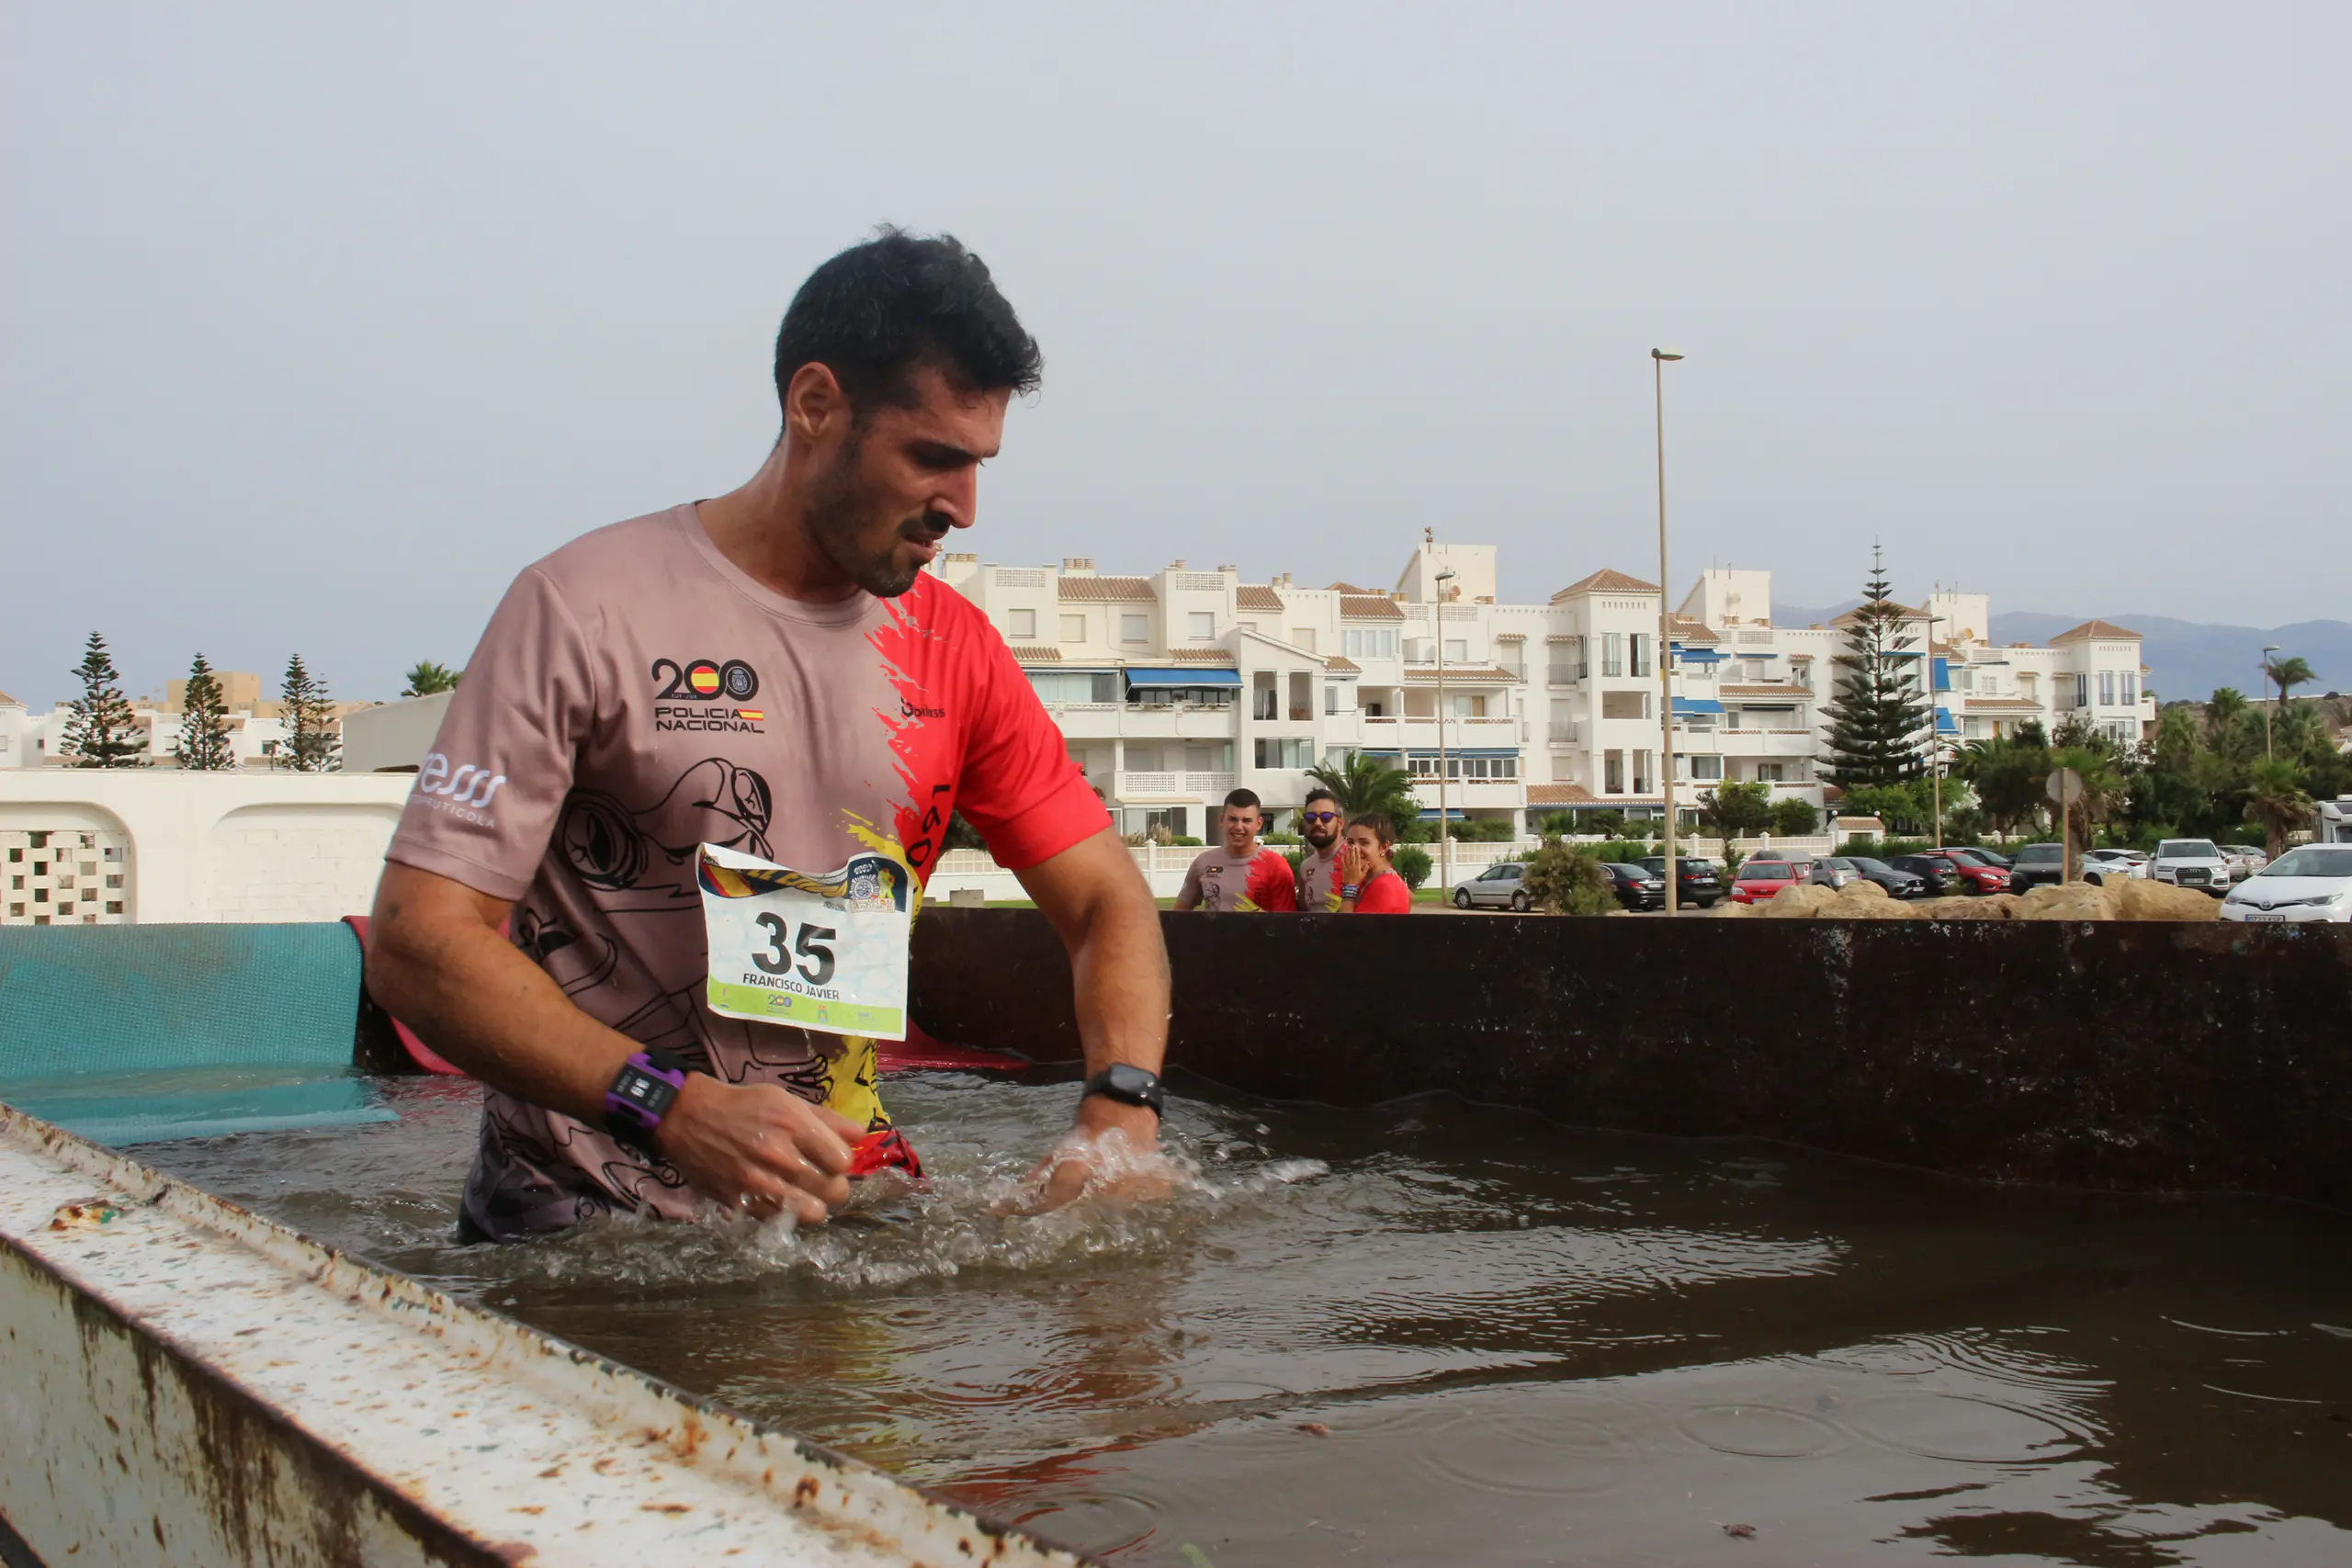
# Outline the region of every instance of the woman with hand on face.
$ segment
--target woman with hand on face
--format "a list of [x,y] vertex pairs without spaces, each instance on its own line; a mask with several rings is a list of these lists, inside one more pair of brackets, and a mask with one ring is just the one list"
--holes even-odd
[[1412,893],[1389,863],[1389,853],[1395,842],[1395,829],[1386,817],[1374,812],[1350,820],[1342,838],[1340,908],[1341,913],[1409,914]]

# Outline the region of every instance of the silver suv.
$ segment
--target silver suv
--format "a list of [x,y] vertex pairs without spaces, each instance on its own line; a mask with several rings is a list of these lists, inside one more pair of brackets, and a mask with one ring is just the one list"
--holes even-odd
[[2161,840],[2146,872],[2152,880],[2196,889],[2218,897],[2228,892],[2232,880],[2229,863],[2211,840],[2182,839]]

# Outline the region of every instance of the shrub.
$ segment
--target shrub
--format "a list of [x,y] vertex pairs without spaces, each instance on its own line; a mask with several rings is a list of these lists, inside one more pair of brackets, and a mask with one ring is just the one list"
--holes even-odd
[[1546,843],[1529,856],[1523,881],[1528,895],[1537,908],[1548,913],[1593,916],[1610,913],[1619,908],[1612,883],[1597,857],[1555,840]]
[[1394,851],[1391,857],[1392,867],[1405,881],[1409,888],[1418,891],[1427,880],[1432,868],[1431,857],[1427,851],[1415,844],[1400,844]]
[[1791,797],[1772,804],[1769,816],[1770,832],[1778,835],[1794,837],[1813,836],[1820,829],[1819,813],[1812,804],[1803,799]]
[[1175,847],[1202,847],[1204,840],[1199,837],[1188,835],[1173,835],[1170,841]]

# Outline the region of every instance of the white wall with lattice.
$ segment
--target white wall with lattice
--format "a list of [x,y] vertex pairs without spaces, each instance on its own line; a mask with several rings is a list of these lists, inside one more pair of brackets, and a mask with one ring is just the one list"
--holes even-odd
[[0,920],[9,924],[318,921],[368,912],[389,841],[413,778],[397,774],[192,773],[173,770],[42,769],[0,772]]
[[126,924],[133,919],[130,886],[130,838],[124,831],[73,829],[43,830],[0,828],[0,925]]

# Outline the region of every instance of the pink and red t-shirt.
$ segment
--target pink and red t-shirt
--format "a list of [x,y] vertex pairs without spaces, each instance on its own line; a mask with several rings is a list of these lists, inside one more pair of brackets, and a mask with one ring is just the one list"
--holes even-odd
[[1221,844],[1197,855],[1187,870],[1182,895],[1197,898],[1197,908],[1204,912],[1259,911],[1292,912],[1296,908],[1292,871],[1285,856],[1272,848],[1261,846],[1247,856],[1233,856]]
[[[689,504],[587,534],[523,571],[494,613],[417,777],[388,857],[514,903],[512,939],[590,1016],[732,1082],[768,1081],[878,1127],[873,1043],[713,1015],[703,1001],[707,963],[695,852],[706,840],[820,874],[888,842],[926,880],[954,810],[962,812],[1008,868],[1027,869],[1104,829],[1109,819],[1001,637],[966,599],[928,573],[900,598],[803,604],[765,589],[723,557]],[[573,1119],[492,1090],[464,1204],[475,1225],[499,1238],[547,1232],[611,1209],[690,1217],[697,1203],[677,1171]]]
[[1393,871],[1381,872],[1361,886],[1353,912],[1360,914],[1409,914],[1411,908],[1411,891],[1401,876]]

